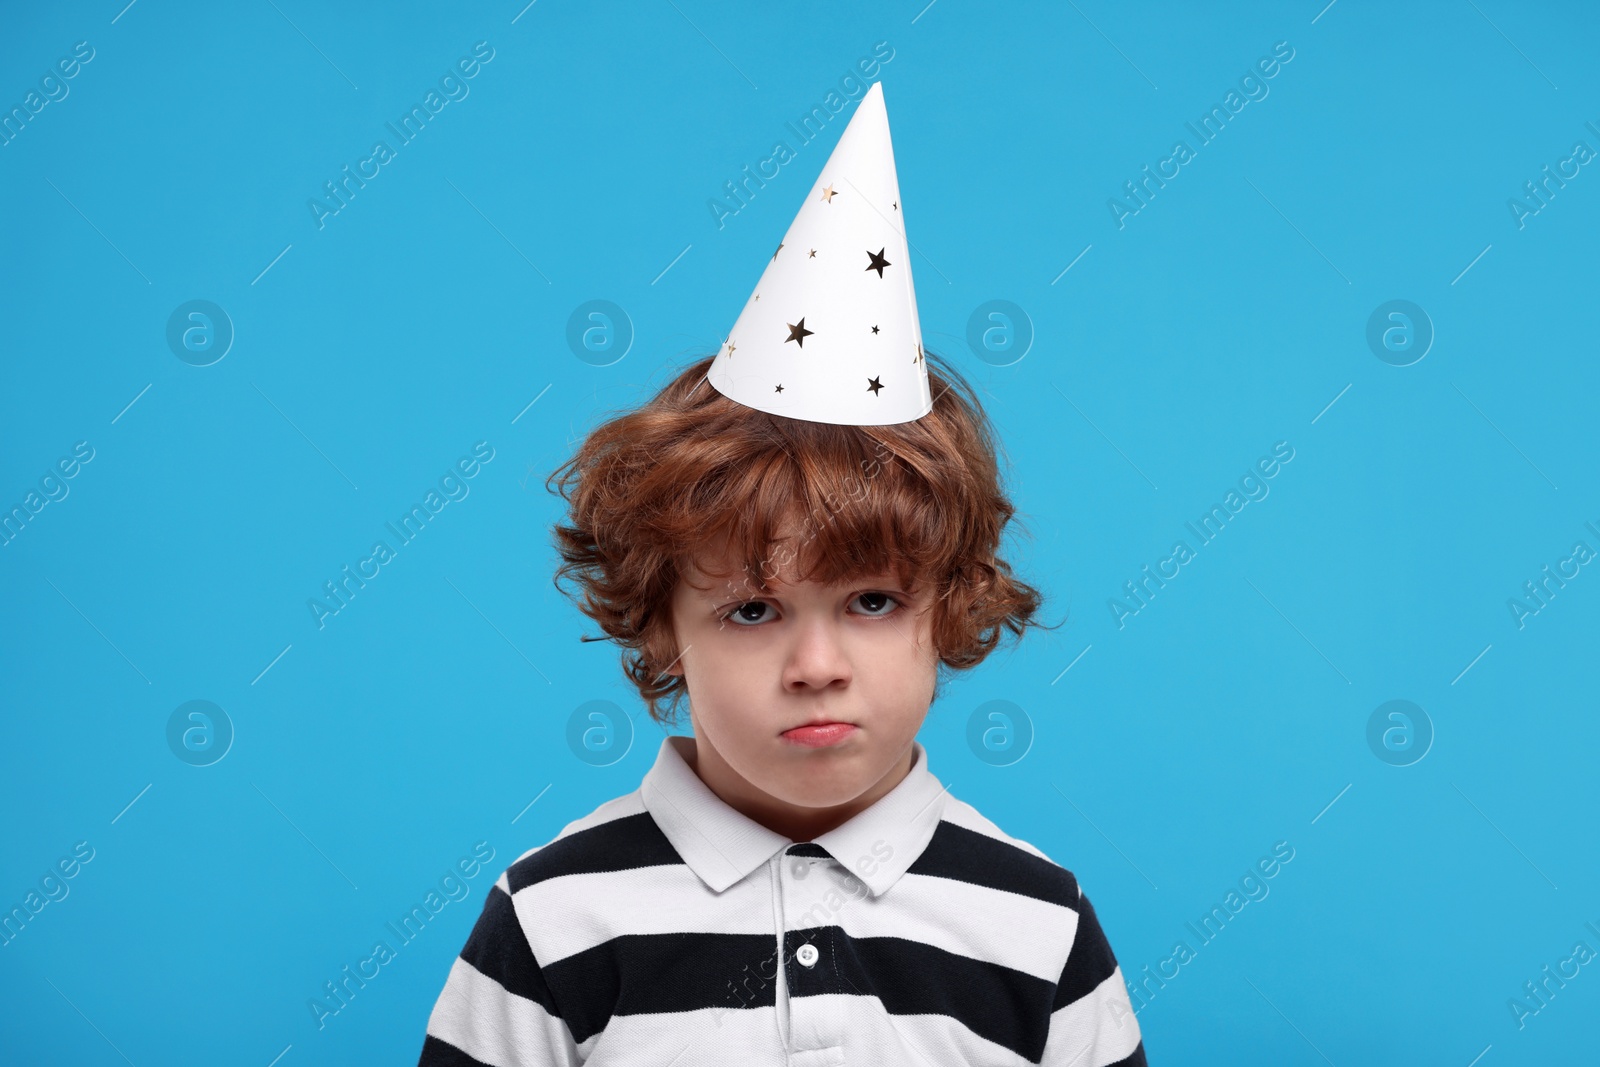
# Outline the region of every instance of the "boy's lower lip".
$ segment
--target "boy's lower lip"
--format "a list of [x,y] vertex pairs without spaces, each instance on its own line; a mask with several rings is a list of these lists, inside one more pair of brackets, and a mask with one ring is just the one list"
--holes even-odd
[[857,729],[855,725],[844,723],[830,723],[826,724],[798,727],[784,732],[781,736],[790,741],[806,747],[825,747],[837,744],[853,734]]

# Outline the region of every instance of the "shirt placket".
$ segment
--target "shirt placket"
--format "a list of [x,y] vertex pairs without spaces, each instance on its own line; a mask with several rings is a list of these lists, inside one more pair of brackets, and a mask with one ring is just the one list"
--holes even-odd
[[777,941],[780,953],[779,981],[777,994],[780,1028],[788,1053],[788,1067],[842,1067],[846,1063],[843,1046],[846,1021],[837,1008],[837,1002],[829,1003],[821,995],[840,992],[841,985],[831,946],[833,931],[827,926],[830,910],[824,901],[830,887],[823,873],[832,861],[813,844],[790,845],[780,856],[775,882],[779,888]]

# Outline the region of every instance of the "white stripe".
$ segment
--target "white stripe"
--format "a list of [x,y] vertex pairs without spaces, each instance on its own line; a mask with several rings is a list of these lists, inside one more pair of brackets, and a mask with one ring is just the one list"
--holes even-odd
[[1127,1057],[1139,1044],[1142,1035],[1129,1001],[1120,966],[1095,989],[1071,1004],[1063,1006],[1052,1015],[1049,1036],[1041,1067],[1104,1067]]
[[590,1049],[586,1067],[703,1067],[752,1067],[756,1065],[785,1063],[785,1054],[777,1034],[775,1010],[770,1007],[757,1009],[701,1010],[670,1014],[615,1015]]
[[[927,944],[967,958],[998,964],[1054,983],[1058,979],[1077,930],[1078,912],[1034,898],[954,880],[907,873],[885,897],[872,898],[858,880],[852,890],[842,867],[832,860],[813,860],[806,878],[785,886],[786,929],[838,924],[852,937],[894,937]],[[527,886],[512,897],[519,921],[537,958],[547,966],[622,936],[694,932],[773,936],[771,866],[715,894],[687,866],[676,864],[623,871],[561,876]],[[564,916],[562,923],[549,922],[551,915]]]
[[[587,1067],[762,1067],[768,1064],[814,1065],[841,1064],[880,1067],[932,1067],[954,1063],[992,1067],[1033,1067],[1029,1060],[969,1031],[959,1022],[943,1015],[888,1015],[875,997],[842,994],[806,997],[797,1002],[795,1048],[786,1054],[777,1032],[775,1007],[723,1011],[703,1010],[672,1014],[646,1014],[614,1017],[602,1034],[580,1049]],[[843,1047],[826,1043],[847,1036],[849,1057]]]
[[896,937],[933,946],[961,956],[1011,968],[1053,983],[1058,980],[1077,931],[1078,912],[1029,897],[954,880],[907,873],[883,899],[850,900],[837,911],[835,921],[852,937]]
[[621,818],[647,812],[638,789],[631,793],[615,798],[600,805],[589,814],[566,824],[554,840],[559,840],[572,834]]
[[[968,1030],[962,1023],[945,1015],[888,1015],[876,997],[845,994],[830,994],[800,998],[794,1002],[796,1043],[818,1044],[841,1039],[848,1042],[849,1060],[839,1059],[852,1067],[860,1064],[875,1067],[944,1067],[955,1064],[991,1067],[1032,1067],[1029,1060]],[[808,1035],[818,1040],[808,1042]],[[821,1057],[815,1062],[829,1062]]]
[[428,1022],[427,1034],[451,1044],[489,1067],[576,1067],[581,1061],[565,1022],[548,1014],[538,1003],[513,994],[457,957]]
[[[538,959],[546,966],[620,936],[643,934],[696,932],[773,935],[770,877],[762,870],[715,895],[685,864],[674,864],[610,872],[559,876],[529,885],[512,896],[517,915]],[[560,923],[549,920],[554,914],[562,917]]]

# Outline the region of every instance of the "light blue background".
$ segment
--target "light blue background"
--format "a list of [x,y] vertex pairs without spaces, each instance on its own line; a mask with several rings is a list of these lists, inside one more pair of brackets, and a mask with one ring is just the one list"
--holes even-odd
[[[1600,550],[1594,320],[1600,174],[1588,165],[1519,230],[1506,202],[1600,125],[1597,12],[1583,3],[1273,4],[896,4],[761,7],[715,2],[313,5],[297,0],[215,4],[6,5],[0,101],[9,110],[81,39],[96,55],[0,154],[6,221],[0,308],[0,504],[9,511],[79,439],[96,455],[0,554],[3,849],[0,900],[9,909],[80,839],[96,856],[0,954],[0,1049],[14,1063],[303,1065],[414,1062],[432,1003],[498,870],[603,801],[636,788],[661,740],[586,619],[552,588],[548,527],[561,513],[542,480],[605,413],[636,404],[724,335],[849,117],[803,148],[787,129],[879,42],[925,338],[977,383],[1004,443],[1023,524],[1013,559],[1068,625],[1001,652],[947,689],[920,735],[951,792],[1079,874],[1132,981],[1182,939],[1199,950],[1138,1016],[1153,1064],[1544,1064],[1594,1055],[1600,965],[1589,964],[1519,1030],[1506,1002],[1600,927],[1594,648],[1600,580],[1588,566],[1520,629],[1506,603],[1581,540]],[[480,840],[496,850],[491,868],[319,1031],[306,1004]],[[481,39],[495,50],[469,88],[319,230],[306,204]],[[1296,450],[1269,487],[1121,630],[1106,606],[1279,440]],[[305,605],[481,439],[496,458],[320,631]],[[1120,230],[1106,201],[1158,159],[1279,40],[1295,58]],[[597,770],[567,749],[567,718],[587,700],[614,700],[636,718],[627,757]],[[194,368],[166,347],[167,317],[192,298],[223,306],[238,335],[220,363]],[[1395,368],[1367,348],[1367,317],[1392,298],[1424,307],[1438,335],[1424,360]],[[595,368],[567,347],[567,316],[587,299],[614,300],[637,332],[625,359]],[[167,718],[193,698],[224,707],[237,733],[225,759],[197,769],[167,748]],[[994,368],[965,347],[969,316],[997,297],[1023,307],[1036,335],[1026,359]],[[1437,735],[1420,763],[1391,767],[1367,747],[1367,718],[1391,698],[1421,705]],[[966,745],[968,718],[991,699],[1022,707],[1036,736],[1023,760],[994,768]],[[1186,930],[1281,840],[1295,857],[1209,946]],[[798,156],[719,229],[706,202],[782,138]]]

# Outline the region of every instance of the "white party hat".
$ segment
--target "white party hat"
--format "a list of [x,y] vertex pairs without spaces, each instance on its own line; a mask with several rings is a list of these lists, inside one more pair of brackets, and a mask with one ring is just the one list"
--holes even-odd
[[881,83],[874,83],[865,95],[709,369],[706,380],[721,393],[742,404],[765,412],[809,421],[845,425],[887,425],[914,421],[932,409],[895,165]]

